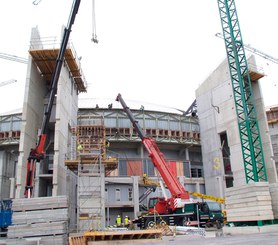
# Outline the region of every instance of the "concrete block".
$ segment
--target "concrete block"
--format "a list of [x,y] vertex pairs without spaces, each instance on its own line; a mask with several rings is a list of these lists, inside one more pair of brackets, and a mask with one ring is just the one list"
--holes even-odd
[[267,201],[261,201],[257,203],[258,202],[249,202],[249,201],[238,203],[226,205],[226,208],[233,209],[239,208],[243,209],[244,208],[249,208],[247,209],[254,207],[258,208],[257,207],[258,204],[262,206],[267,206],[269,208],[270,205],[271,207],[271,200]]
[[14,238],[40,236],[45,236],[50,235],[48,236],[61,235],[66,234],[67,230],[67,223],[65,222],[52,222],[50,223],[40,223],[28,225],[23,225],[9,226],[8,237],[9,238]]
[[39,210],[23,212],[13,212],[12,221],[13,225],[23,224],[40,223],[56,221],[68,221],[69,219],[68,213],[68,209],[53,209],[51,210]]
[[269,191],[269,183],[267,182],[256,182],[252,183],[244,185],[238,187],[234,187],[228,188],[226,190],[226,194],[231,195],[237,194],[240,193],[249,193],[253,191]]
[[53,244],[57,245],[61,245],[68,244],[68,239],[66,235],[58,235],[54,236],[43,236],[39,237],[23,238],[18,238],[8,239],[6,244],[9,245],[27,245],[36,244],[49,245],[53,245]]
[[226,234],[236,235],[237,234],[251,234],[258,233],[259,231],[259,230],[258,226],[254,226],[238,227],[230,227],[224,226],[223,229],[223,233]]
[[278,183],[275,183],[270,185],[270,193],[272,200],[272,207],[274,215],[274,218],[277,219],[278,219]]
[[270,194],[269,189],[269,184],[266,182],[261,182],[257,183],[253,183],[243,186],[230,188],[226,189],[226,202],[227,218],[228,222],[234,222],[264,220],[272,220],[274,217],[272,207],[272,203]]
[[29,198],[15,199],[13,200],[12,209],[14,212],[21,211],[36,210],[40,210],[58,208],[67,208],[68,206],[68,200],[67,196],[57,196],[55,197],[47,197]]
[[224,226],[223,229],[223,233],[226,235],[231,234],[229,235],[246,234],[263,233],[278,232],[278,225],[267,225],[263,226],[254,226],[236,227],[232,227]]

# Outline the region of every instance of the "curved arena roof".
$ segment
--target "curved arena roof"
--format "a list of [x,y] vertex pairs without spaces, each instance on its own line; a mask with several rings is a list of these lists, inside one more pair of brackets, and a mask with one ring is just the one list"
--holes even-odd
[[[97,104],[100,109],[104,109],[108,108],[108,105],[111,104],[113,109],[122,109],[122,108],[121,104],[114,99],[108,98],[83,98],[78,100],[78,106],[81,110],[82,109],[96,108]],[[140,101],[129,100],[125,100],[125,101],[127,105],[130,109],[138,110],[142,109],[141,108],[142,105],[146,111],[152,111],[177,114],[183,115],[185,111],[161,105],[154,104]]]

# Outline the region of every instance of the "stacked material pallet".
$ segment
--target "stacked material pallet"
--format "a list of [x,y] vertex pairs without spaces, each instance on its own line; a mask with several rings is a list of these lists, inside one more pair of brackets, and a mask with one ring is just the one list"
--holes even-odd
[[272,200],[272,206],[275,220],[276,219],[278,219],[278,183],[274,183],[270,185],[270,192]]
[[68,212],[68,200],[66,196],[59,196],[55,197],[43,197],[27,199],[14,199],[12,209],[13,213],[12,218],[12,225],[8,229],[8,238],[7,243],[8,245],[19,244],[34,244],[34,242],[46,245],[55,244],[67,244],[69,219]]
[[273,215],[271,198],[270,194],[269,183],[265,182],[257,182],[253,183],[239,187],[226,188],[226,198],[227,220],[229,222],[243,222],[254,221],[273,220]]
[[162,236],[162,230],[160,229],[149,229],[147,230],[130,230],[110,231],[90,231],[84,232],[84,236],[88,245],[95,244],[96,242],[107,241],[120,241],[122,242],[127,240],[132,241],[135,243],[135,240],[141,240],[139,241],[146,240],[145,244],[152,243],[151,241],[154,239],[157,241],[157,240],[161,240]]

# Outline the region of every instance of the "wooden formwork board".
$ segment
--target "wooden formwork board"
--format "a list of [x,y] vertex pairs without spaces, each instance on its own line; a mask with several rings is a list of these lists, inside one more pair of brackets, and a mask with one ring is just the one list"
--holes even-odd
[[[79,164],[98,164],[99,162],[98,160],[97,162],[91,159],[83,159],[81,160],[77,159],[75,160],[65,160],[65,166],[72,170],[77,170]],[[105,170],[106,176],[111,172],[118,168],[118,159],[114,158],[110,158],[102,159],[101,161],[101,165],[102,163],[105,167]]]
[[[59,49],[41,49],[39,50],[29,50],[29,52],[40,71],[47,81],[51,81],[51,77],[54,71],[55,65],[56,65],[56,61],[59,51]],[[81,92],[85,92],[87,91],[85,81],[83,81],[83,75],[78,63],[77,62],[76,57],[75,57],[71,48],[67,48],[64,57],[67,64],[70,72],[76,84],[79,91]]]
[[162,237],[162,230],[158,229],[151,229],[149,230],[138,230],[116,231],[99,231],[85,232],[84,235],[85,239],[86,237],[86,241],[102,241],[123,240],[128,240],[149,239],[158,239]]
[[86,239],[84,236],[70,236],[69,239],[69,245],[85,245],[87,244]]
[[106,143],[106,138],[105,129],[104,125],[80,125],[76,128],[77,144],[78,145],[82,146],[81,147],[78,151],[81,158],[83,153],[86,158],[86,154],[90,153],[92,157],[98,156],[102,153],[105,157],[106,150],[105,141]]

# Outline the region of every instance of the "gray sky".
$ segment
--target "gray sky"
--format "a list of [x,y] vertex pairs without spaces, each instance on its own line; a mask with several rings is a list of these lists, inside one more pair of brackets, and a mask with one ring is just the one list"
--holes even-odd
[[[71,34],[71,39],[78,55],[82,57],[81,63],[84,74],[90,86],[87,94],[82,94],[81,97],[106,98],[115,99],[118,93],[122,94],[124,99],[156,104],[186,110],[195,98],[195,91],[206,78],[226,57],[226,53],[223,40],[214,36],[217,32],[221,32],[221,25],[218,11],[217,0],[201,0],[197,1],[179,0],[95,0],[96,30],[99,41],[98,45],[91,42],[92,32],[92,0],[82,0]],[[0,52],[19,56],[27,58],[32,27],[38,26],[42,37],[59,37],[62,25],[66,25],[69,16],[72,0],[43,0],[37,5],[32,4],[33,0],[1,1],[1,12],[0,16],[1,26]],[[277,14],[278,0],[237,0],[236,4],[244,43],[277,58],[278,56]],[[27,66],[16,62],[0,59],[1,73],[0,82],[14,78],[19,82],[0,87],[0,113],[22,107]],[[278,65],[258,57],[258,64],[262,66],[267,76],[261,80],[266,106],[278,104],[277,97]]]

